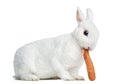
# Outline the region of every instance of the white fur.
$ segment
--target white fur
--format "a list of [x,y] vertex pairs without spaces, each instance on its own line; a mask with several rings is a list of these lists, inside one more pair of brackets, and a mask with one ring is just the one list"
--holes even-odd
[[[83,79],[78,73],[79,73],[79,69],[83,63],[84,62],[83,55],[83,48],[95,49],[93,48],[95,47],[98,37],[98,31],[92,21],[92,14],[91,10],[88,9],[87,13],[88,15],[86,19],[85,18],[83,15],[81,17],[82,12],[78,8],[76,18],[77,16],[78,25],[72,33],[67,34],[59,36],[58,37],[45,39],[30,43],[18,49],[15,55],[14,62],[14,66],[15,76],[17,79],[26,80],[35,80],[53,78],[58,77],[64,80],[68,80]],[[87,36],[84,35],[83,32],[85,29],[89,31],[89,35]]]

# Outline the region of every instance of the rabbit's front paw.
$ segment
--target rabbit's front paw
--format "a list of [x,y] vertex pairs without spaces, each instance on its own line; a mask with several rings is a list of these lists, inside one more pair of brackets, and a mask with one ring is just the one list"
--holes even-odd
[[21,80],[32,81],[38,81],[39,79],[36,75],[30,74],[26,74],[28,75],[23,75],[21,76]]
[[70,81],[75,80],[68,72],[65,73],[60,75],[60,78],[66,81]]
[[75,79],[78,80],[85,80],[84,77],[80,76],[76,76]]
[[76,80],[72,77],[63,77],[62,79],[66,81],[71,81]]

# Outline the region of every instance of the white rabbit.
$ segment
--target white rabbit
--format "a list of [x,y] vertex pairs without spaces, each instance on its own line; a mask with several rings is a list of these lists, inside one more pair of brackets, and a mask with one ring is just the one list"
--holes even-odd
[[76,17],[78,24],[78,25],[73,32],[53,38],[50,38],[37,41],[26,45],[18,49],[15,55],[14,62],[14,63],[15,78],[22,80],[37,80],[42,79],[55,78],[57,77],[64,80],[79,80],[84,78],[80,76],[79,75],[79,69],[83,63],[84,62],[83,55],[83,48],[90,49],[88,50],[93,50],[96,44],[99,34],[98,30],[97,29],[92,20],[93,19],[92,12],[90,9],[87,9],[87,17],[85,18],[83,14],[80,10],[79,7],[77,10]]

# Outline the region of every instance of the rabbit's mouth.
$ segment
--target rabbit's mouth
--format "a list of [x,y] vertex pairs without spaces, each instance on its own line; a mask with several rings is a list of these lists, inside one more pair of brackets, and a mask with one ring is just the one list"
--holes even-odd
[[91,50],[90,46],[89,48],[88,46],[88,50]]
[[93,50],[91,47],[86,47],[88,48],[84,48],[87,49],[88,51]]
[[93,50],[93,48],[92,47],[88,47],[88,50]]
[[92,49],[89,47],[83,47],[82,49],[84,50],[85,49],[89,51]]
[[93,49],[94,51],[94,47],[88,47],[88,50],[92,51]]

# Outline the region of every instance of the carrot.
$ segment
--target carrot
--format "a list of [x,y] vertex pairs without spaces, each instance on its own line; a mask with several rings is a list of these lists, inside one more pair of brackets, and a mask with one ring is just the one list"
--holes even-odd
[[91,58],[90,58],[88,49],[84,49],[84,58],[86,65],[87,70],[89,79],[92,81],[95,80],[96,76],[95,77],[95,72],[93,64]]

